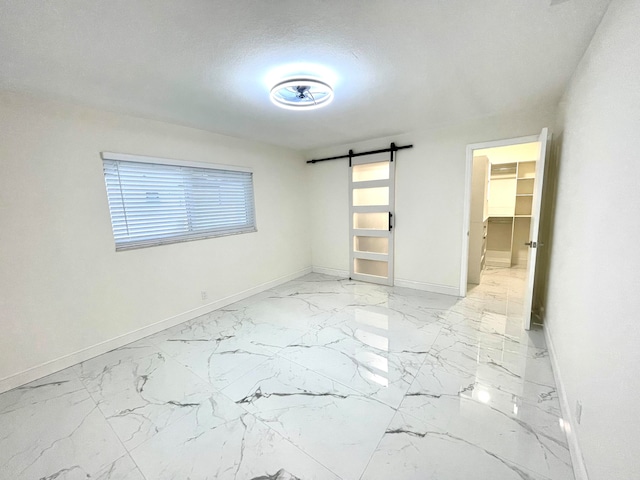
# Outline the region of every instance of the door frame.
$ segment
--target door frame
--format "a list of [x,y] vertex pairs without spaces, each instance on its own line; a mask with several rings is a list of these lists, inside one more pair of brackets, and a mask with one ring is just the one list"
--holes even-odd
[[[534,135],[498,140],[469,144],[467,145],[466,150],[465,179],[464,190],[464,204],[462,228],[462,244],[460,273],[459,296],[464,298],[467,293],[468,267],[469,251],[469,239],[471,204],[472,179],[473,163],[473,151],[481,149],[508,146],[539,141],[540,133]],[[549,135],[549,142],[552,136]]]

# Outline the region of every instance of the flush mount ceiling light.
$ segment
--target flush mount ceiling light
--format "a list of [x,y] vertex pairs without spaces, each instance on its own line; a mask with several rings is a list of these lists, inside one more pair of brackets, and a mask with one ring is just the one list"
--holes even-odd
[[273,86],[270,93],[271,101],[276,105],[282,108],[294,110],[310,110],[320,108],[329,104],[333,98],[333,88],[328,84],[319,80],[307,77],[301,77],[299,78],[291,78],[280,82]]

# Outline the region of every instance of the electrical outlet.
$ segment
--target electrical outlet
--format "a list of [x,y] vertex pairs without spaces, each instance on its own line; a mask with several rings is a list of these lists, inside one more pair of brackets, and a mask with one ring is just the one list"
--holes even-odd
[[201,296],[202,300],[206,300],[208,299],[208,295],[206,291],[201,291]]
[[576,405],[575,414],[577,424],[580,424],[581,422],[582,410],[582,405],[580,401],[576,401]]

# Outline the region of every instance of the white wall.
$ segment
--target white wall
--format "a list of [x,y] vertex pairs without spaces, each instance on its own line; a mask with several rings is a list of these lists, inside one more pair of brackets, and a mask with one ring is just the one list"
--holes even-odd
[[[569,409],[574,445],[580,447],[590,480],[640,479],[640,417],[637,410],[640,392],[640,150],[637,143],[640,138],[640,3],[636,0],[614,0],[604,18],[567,91],[562,107],[563,116],[559,130],[563,128],[545,323],[554,348],[556,364]],[[578,399],[583,405],[581,425],[576,423],[575,406]],[[577,464],[578,479],[582,478],[582,466]]]
[[[79,359],[174,322],[211,309],[218,301],[310,268],[305,164],[300,154],[280,148],[168,124],[112,114],[5,92],[0,94],[0,324],[0,391],[63,367]],[[254,172],[258,232],[115,253],[100,156],[101,150],[251,167]],[[200,291],[207,291],[209,298],[203,302]],[[178,316],[159,326],[148,326]]]
[[[555,118],[555,108],[543,108],[537,111],[522,112],[506,117],[483,119],[453,128],[417,132],[325,149],[306,152],[308,159],[344,154],[351,148],[354,152],[388,147],[392,140],[398,145],[414,144],[414,149],[398,151],[396,177],[396,221],[395,272],[396,284],[456,295],[459,291],[464,201],[466,149],[467,144],[538,134],[543,127],[551,125]],[[308,165],[311,216],[312,263],[315,268],[344,272],[349,270],[348,160],[337,160]]]

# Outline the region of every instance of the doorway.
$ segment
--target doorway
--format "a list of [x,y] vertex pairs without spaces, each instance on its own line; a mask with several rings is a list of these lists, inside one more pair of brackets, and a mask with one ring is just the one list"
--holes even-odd
[[525,330],[529,330],[531,323],[534,280],[538,248],[542,246],[538,240],[540,220],[541,201],[548,133],[546,127],[539,135],[468,145],[467,150],[467,184],[463,233],[462,272],[460,290],[461,296],[466,296],[468,290],[477,294],[486,290],[490,284],[505,314],[518,319]]

